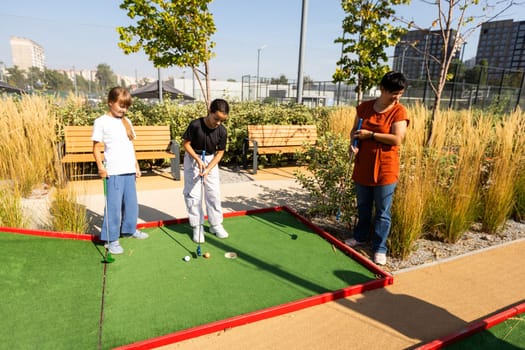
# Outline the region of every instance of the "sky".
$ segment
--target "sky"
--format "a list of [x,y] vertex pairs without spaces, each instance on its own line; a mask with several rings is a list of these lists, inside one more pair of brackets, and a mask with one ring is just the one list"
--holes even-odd
[[[134,24],[119,6],[120,0],[25,0],[4,2],[0,8],[0,60],[7,68],[12,66],[11,50],[9,40],[12,35],[32,39],[44,48],[47,69],[95,69],[99,63],[108,64],[115,73],[131,77],[157,77],[157,71],[142,52],[126,55],[117,45],[119,40],[116,27]],[[277,77],[284,75],[289,79],[297,79],[298,70],[302,4],[303,0],[213,0],[208,8],[213,15],[217,30],[211,39],[217,44],[213,50],[215,56],[210,62],[210,75],[212,79],[222,80],[233,79],[239,82],[244,75],[256,76],[258,66],[260,77]],[[341,45],[333,41],[342,35],[341,23],[345,15],[339,0],[308,0],[303,61],[303,74],[316,81],[330,81],[341,53]],[[428,27],[436,17],[436,8],[420,0],[412,0],[412,5],[396,7],[397,15],[413,20],[421,27]],[[191,72],[189,68],[170,67],[162,70],[162,77],[191,78]],[[464,59],[475,57],[479,30],[467,38]],[[521,5],[497,19],[525,20],[525,5]],[[386,51],[390,57],[393,53],[393,48]]]

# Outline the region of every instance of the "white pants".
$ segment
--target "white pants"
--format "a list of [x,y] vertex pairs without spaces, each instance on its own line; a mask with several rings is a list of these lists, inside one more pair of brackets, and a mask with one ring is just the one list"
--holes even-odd
[[[194,227],[204,223],[204,211],[201,196],[204,187],[204,201],[210,225],[215,225],[222,224],[223,219],[220,190],[220,182],[218,165],[212,169],[202,182],[199,173],[198,163],[189,155],[185,153],[184,160],[184,184],[183,193],[188,214],[190,226]],[[213,159],[214,155],[208,155],[205,162],[207,164]]]

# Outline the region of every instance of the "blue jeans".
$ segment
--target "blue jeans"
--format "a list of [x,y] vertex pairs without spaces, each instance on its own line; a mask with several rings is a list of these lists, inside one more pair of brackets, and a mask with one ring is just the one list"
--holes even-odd
[[136,174],[113,175],[107,178],[107,200],[104,214],[104,218],[101,230],[101,235],[100,239],[103,241],[108,241],[108,230],[109,232],[109,241],[112,242],[118,240],[121,234],[126,235],[135,234],[138,217],[138,204],[136,188]]
[[[397,183],[379,186],[365,186],[355,183],[357,199],[358,218],[358,222],[354,230],[354,239],[360,242],[368,241],[368,237],[373,225],[372,247],[374,252],[381,253],[386,253],[387,249],[387,240],[391,226],[391,209],[393,196]],[[375,206],[375,216],[372,222],[372,214]]]

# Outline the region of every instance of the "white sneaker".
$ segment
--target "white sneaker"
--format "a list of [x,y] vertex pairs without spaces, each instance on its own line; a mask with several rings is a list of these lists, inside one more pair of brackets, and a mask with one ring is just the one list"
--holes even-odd
[[385,253],[375,253],[374,256],[374,263],[376,263],[378,265],[386,265],[387,262],[387,258]]
[[217,235],[218,238],[223,239],[227,238],[229,235],[222,225],[223,224],[219,224],[210,227],[210,232]]
[[139,230],[136,230],[134,234],[130,237],[137,239],[145,239],[149,237],[150,236],[146,233]]
[[125,251],[124,250],[120,245],[119,240],[111,242],[108,244],[104,244],[104,247],[107,248],[110,253],[116,255],[121,254]]
[[345,244],[351,247],[357,247],[357,246],[365,244],[365,242],[360,242],[354,239],[354,238],[350,238],[345,240]]
[[198,225],[198,226],[193,227],[193,241],[196,243],[205,243],[204,230],[202,225]]

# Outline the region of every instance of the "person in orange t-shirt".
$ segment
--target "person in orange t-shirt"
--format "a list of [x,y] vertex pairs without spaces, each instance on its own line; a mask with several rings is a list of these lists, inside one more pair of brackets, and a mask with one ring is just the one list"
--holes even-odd
[[[409,121],[407,110],[399,101],[407,86],[407,81],[401,72],[389,72],[382,79],[380,85],[381,95],[377,99],[363,102],[357,108],[357,115],[356,120],[363,119],[361,128],[357,130],[357,121],[351,132],[350,152],[355,153],[355,161],[352,178],[356,189],[358,216],[358,221],[354,231],[354,237],[346,240],[346,244],[353,247],[366,243],[373,228],[372,245],[374,253],[374,262],[379,265],[386,265],[387,241],[391,225],[391,209],[394,192],[397,184],[399,172],[399,148],[405,136]],[[354,140],[358,141],[357,147],[352,146]],[[375,217],[372,219],[372,213],[375,206]]]

